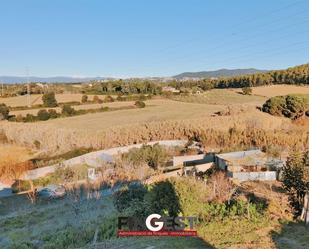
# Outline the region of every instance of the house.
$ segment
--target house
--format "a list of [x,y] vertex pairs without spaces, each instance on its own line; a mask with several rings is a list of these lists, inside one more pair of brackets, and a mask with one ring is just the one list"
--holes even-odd
[[259,150],[249,150],[247,151],[243,151],[235,152],[220,154],[215,155],[215,162],[216,166],[222,170],[226,171],[228,176],[232,178],[240,181],[255,180],[274,180],[278,179],[280,174],[280,170],[284,165],[284,161],[277,159],[267,157],[266,154]]
[[181,156],[174,156],[173,159],[173,167],[177,167],[177,166],[183,169],[183,174],[186,175],[195,175],[195,174],[200,172],[204,172],[209,169],[213,166],[214,158],[214,154],[210,153],[208,154],[187,155]]

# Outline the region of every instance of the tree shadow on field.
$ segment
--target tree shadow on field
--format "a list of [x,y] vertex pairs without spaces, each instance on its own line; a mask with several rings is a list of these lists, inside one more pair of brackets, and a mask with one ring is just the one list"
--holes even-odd
[[[148,193],[148,198],[150,198],[152,206],[152,210],[150,211],[163,215],[167,215],[173,217],[178,216],[183,211],[181,205],[179,198],[174,186],[171,182],[166,180],[167,181],[156,182],[151,188]],[[215,248],[203,239],[199,237],[179,237],[177,238],[164,238],[167,244],[165,248]],[[177,240],[177,243],[174,241]]]
[[272,231],[271,234],[272,239],[277,248],[282,249],[308,249],[309,247],[309,225],[306,226],[303,222],[290,222],[286,224],[283,224],[279,231]]
[[[146,186],[139,182],[132,182],[127,185],[129,186],[118,198],[120,202],[124,201],[124,203],[116,203],[116,206],[123,208],[124,211],[129,209],[132,213],[128,216],[140,217],[143,221],[151,214],[158,214],[164,217],[168,216],[169,217],[184,216],[180,200],[174,185],[170,181],[166,180],[151,184],[150,186]],[[131,239],[135,242],[135,249],[144,248],[149,248],[144,244],[147,243],[149,247],[158,249],[165,248],[172,248],[170,249],[179,248],[179,249],[186,248],[190,249],[201,248],[215,248],[202,238],[193,236],[179,237],[153,237],[135,237]],[[195,222],[192,229],[196,231]],[[190,229],[187,226],[185,230]],[[144,226],[142,230],[146,229]]]

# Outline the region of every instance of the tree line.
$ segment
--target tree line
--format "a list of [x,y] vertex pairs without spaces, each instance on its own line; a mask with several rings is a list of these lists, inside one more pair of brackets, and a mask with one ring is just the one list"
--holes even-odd
[[236,88],[251,87],[268,85],[277,84],[294,84],[298,85],[303,84],[309,84],[309,64],[306,64],[294,67],[283,70],[276,70],[264,73],[260,73],[249,75],[236,76],[232,77],[227,77],[215,79],[207,79],[184,81],[174,81],[169,84],[178,89],[185,88],[189,88],[198,87],[203,90],[208,90],[214,88]]

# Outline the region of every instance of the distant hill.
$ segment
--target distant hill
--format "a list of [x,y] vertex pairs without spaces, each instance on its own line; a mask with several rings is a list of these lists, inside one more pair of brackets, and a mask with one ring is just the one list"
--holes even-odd
[[252,68],[248,68],[250,69],[221,69],[213,71],[209,71],[191,72],[186,72],[173,76],[173,77],[178,79],[185,78],[210,78],[214,77],[215,78],[224,77],[235,76],[251,74],[268,72],[265,70],[260,70]]
[[87,77],[83,78],[77,77],[57,76],[53,77],[34,77],[32,76],[28,78],[28,77],[8,76],[0,76],[0,83],[25,83],[29,80],[31,82],[44,82],[48,83],[55,82],[67,83],[72,82],[72,83],[77,82],[86,82],[92,80],[102,80],[107,79],[109,78],[101,77]]

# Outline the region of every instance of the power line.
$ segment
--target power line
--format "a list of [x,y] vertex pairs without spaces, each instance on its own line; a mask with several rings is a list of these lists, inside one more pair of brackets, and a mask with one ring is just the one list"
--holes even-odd
[[[262,35],[271,33],[272,34],[281,30],[282,29],[286,30],[286,28],[290,26],[294,26],[298,24],[308,22],[309,20],[309,19],[305,19],[305,20],[287,25],[283,25],[280,29],[277,28],[273,30],[263,31],[263,30],[256,32],[252,33],[256,35],[254,35],[247,38],[234,40],[233,42],[240,42],[249,41],[255,37],[261,36]],[[298,11],[293,13],[288,16],[280,17],[276,19],[273,21],[260,25],[253,27],[254,29],[264,27],[282,20],[282,19],[286,19],[290,17],[298,16],[300,14],[307,13],[309,9],[304,9],[306,10]],[[225,48],[223,45],[227,44],[230,40],[226,38],[221,42],[214,47],[209,49],[210,53],[214,53],[214,51],[219,50],[221,50]],[[268,12],[271,13],[275,13],[298,4],[305,1],[299,1],[292,3],[278,9]],[[177,60],[177,57],[176,59],[165,59],[155,62],[158,63],[167,62],[173,60]],[[253,18],[245,23],[247,24],[252,21],[254,21],[260,18],[261,14]],[[187,59],[195,55],[192,53],[188,56],[183,56],[179,58],[178,59]],[[236,27],[244,23],[242,22],[241,22],[236,25],[232,25],[231,27]],[[248,46],[246,47],[248,48],[252,48],[252,45]],[[282,37],[284,37],[290,35],[288,34],[286,35]],[[234,36],[232,32],[232,37]],[[206,55],[209,55],[209,51],[208,54]],[[198,52],[201,53],[201,51]]]
[[[294,26],[298,24],[304,23],[309,21],[309,19],[306,19],[299,22],[293,23],[288,25],[284,25],[280,28],[273,29],[273,30],[253,32],[254,35],[250,35],[250,37],[241,39],[234,40],[233,42],[240,42],[249,41],[254,38],[257,37],[270,33],[272,34],[281,30],[286,30],[287,27]],[[212,54],[216,51],[224,49],[226,44],[230,43],[230,40],[227,38],[223,40],[213,48],[209,48],[209,51],[207,55]],[[161,60],[156,62],[157,63],[168,62],[172,60],[182,60],[190,58],[191,58],[197,53],[190,53],[190,55],[188,56],[182,56],[177,58]],[[294,13],[290,15],[290,16],[294,16],[301,13],[305,13],[309,11],[307,9],[300,12]],[[277,21],[288,18],[289,16],[285,16],[277,19],[275,20]],[[198,54],[201,54],[204,50],[200,51],[198,51]],[[273,24],[273,22],[269,22],[266,26],[270,25],[268,24]],[[262,27],[265,26],[265,25],[261,25],[258,27]],[[226,50],[229,51],[229,50],[230,49]]]
[[[281,11],[282,10],[293,7],[294,6],[306,1],[307,0],[300,0],[286,5],[282,7],[277,9],[277,8],[272,10],[261,13],[252,18],[250,18],[246,20],[244,20],[234,25],[227,26],[226,29],[232,28],[236,28],[243,25],[244,23],[247,24],[255,21],[261,18],[261,16],[268,16]],[[190,39],[182,43],[180,43],[177,45],[171,46],[157,51],[157,53],[163,52],[167,50],[175,48],[180,47],[184,44],[193,42],[194,41],[200,40],[204,37],[197,38],[191,39]],[[233,35],[234,32],[230,33]],[[280,21],[282,19],[281,17]],[[286,18],[285,16],[284,18]]]

